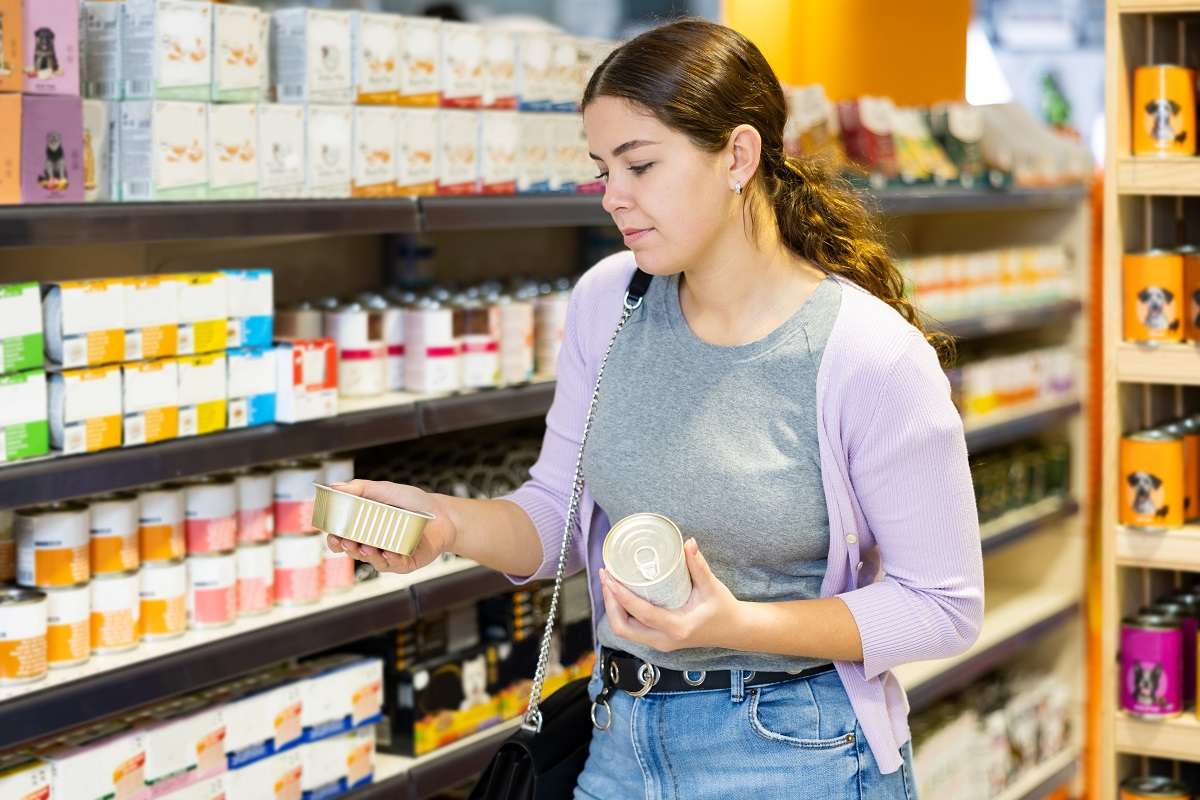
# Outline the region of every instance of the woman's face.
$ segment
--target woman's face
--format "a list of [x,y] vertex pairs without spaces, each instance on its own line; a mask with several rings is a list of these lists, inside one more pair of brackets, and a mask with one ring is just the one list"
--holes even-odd
[[732,219],[737,219],[725,156],[700,150],[685,136],[667,127],[652,115],[624,99],[603,96],[590,103],[583,114],[589,150],[606,185],[602,206],[612,217],[641,269],[656,275],[671,275],[696,264]]

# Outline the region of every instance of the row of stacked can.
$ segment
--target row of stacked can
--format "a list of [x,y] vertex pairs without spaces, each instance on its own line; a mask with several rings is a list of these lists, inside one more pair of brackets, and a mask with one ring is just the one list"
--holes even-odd
[[1176,718],[1189,709],[1197,709],[1197,665],[1198,653],[1197,630],[1200,619],[1200,582],[1164,593],[1156,602],[1144,606],[1121,622],[1120,641],[1119,707],[1132,716],[1152,720]]
[[1122,260],[1123,303],[1123,340],[1150,346],[1169,343],[1189,342],[1200,343],[1200,249],[1192,244],[1170,249],[1160,248],[1125,254]]
[[354,477],[352,459],[330,458],[255,469],[234,475],[215,476],[185,485],[166,485],[84,501],[0,513],[0,580],[16,579],[16,585],[0,591],[0,644],[6,649],[0,661],[0,685],[44,678],[47,669],[79,665],[92,656],[134,649],[140,642],[174,638],[189,630],[228,626],[240,617],[264,614],[276,606],[306,605],[352,588],[356,578],[356,563],[343,553],[330,551],[311,523],[316,483],[346,481]]
[[1150,428],[1129,433],[1121,439],[1119,457],[1118,520],[1121,525],[1146,531],[1163,531],[1169,536],[1172,530],[1200,518],[1200,414],[1184,417]]

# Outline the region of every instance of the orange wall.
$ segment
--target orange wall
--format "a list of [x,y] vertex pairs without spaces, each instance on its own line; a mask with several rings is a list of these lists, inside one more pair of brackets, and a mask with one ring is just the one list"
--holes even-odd
[[724,21],[750,38],[761,48],[783,82],[795,84],[821,83],[831,99],[838,100],[866,94],[889,96],[902,105],[917,105],[964,98],[965,88],[966,33],[971,11],[971,0],[906,0],[900,3],[877,0],[724,0]]

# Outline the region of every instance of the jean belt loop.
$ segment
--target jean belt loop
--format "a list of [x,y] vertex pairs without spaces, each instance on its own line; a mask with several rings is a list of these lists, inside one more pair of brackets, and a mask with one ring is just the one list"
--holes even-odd
[[744,679],[745,673],[741,670],[735,669],[730,671],[731,699],[732,703],[740,703],[744,700],[745,692]]

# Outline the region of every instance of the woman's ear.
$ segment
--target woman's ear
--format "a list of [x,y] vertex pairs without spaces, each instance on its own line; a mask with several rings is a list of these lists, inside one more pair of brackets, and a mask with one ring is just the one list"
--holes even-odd
[[727,147],[729,168],[727,176],[730,190],[734,190],[737,185],[747,186],[758,168],[761,160],[762,140],[758,131],[751,125],[743,124],[736,127],[731,134]]

